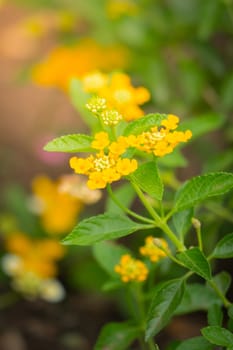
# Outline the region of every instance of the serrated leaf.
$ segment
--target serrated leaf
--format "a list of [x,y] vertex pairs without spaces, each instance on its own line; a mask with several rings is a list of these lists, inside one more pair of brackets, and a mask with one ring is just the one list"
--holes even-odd
[[91,217],[80,222],[72,231],[62,242],[69,245],[91,245],[98,242],[105,240],[109,240],[119,238],[130,234],[138,230],[147,228],[147,225],[139,224],[129,219],[127,216],[110,213],[106,213],[97,216]]
[[233,233],[229,233],[231,234],[228,234],[222,239],[218,242],[211,256],[215,258],[225,259],[228,258],[232,258],[233,256]]
[[211,306],[208,310],[207,317],[208,321],[208,325],[211,326],[220,326],[222,325],[223,317],[222,306],[218,304],[215,303],[211,305]]
[[180,303],[182,299],[184,291],[184,281],[179,279],[175,279],[164,283],[156,290],[151,303],[147,319],[146,334],[146,340],[150,339],[150,338],[158,333],[162,328],[166,326],[172,317],[176,309]]
[[185,267],[194,272],[202,277],[207,280],[211,280],[211,273],[210,266],[207,259],[206,258],[199,248],[195,247],[177,254],[177,259],[182,262]]
[[[114,194],[118,201],[119,201],[124,204],[125,207],[129,208],[131,205],[135,197],[136,196],[135,191],[130,183],[126,183],[121,186],[117,188],[114,190]],[[112,200],[110,196],[109,196],[106,201],[106,211],[109,212],[121,214],[123,213],[123,210]]]
[[52,152],[88,152],[92,149],[91,147],[91,143],[93,139],[93,138],[87,135],[79,134],[70,134],[72,135],[67,135],[56,138],[49,142],[44,146],[44,150]]
[[181,211],[178,212],[173,215],[172,220],[176,231],[180,238],[181,239],[183,240],[186,234],[191,226],[192,223],[191,220],[193,216],[193,208],[188,208],[188,209]]
[[202,335],[211,343],[216,345],[229,347],[232,346],[233,342],[233,333],[226,329],[218,326],[209,326],[202,329],[201,330]]
[[179,211],[193,206],[209,198],[214,196],[221,195],[230,190],[233,186],[233,174],[224,172],[218,172],[214,173],[210,173],[205,175],[195,177],[188,181],[184,183],[184,184],[179,190],[176,195],[174,207],[173,212]]
[[187,284],[185,290],[182,300],[180,304],[175,312],[177,315],[189,313],[202,310],[206,311],[210,308],[213,303],[221,304],[221,302],[219,298],[214,291],[207,286],[202,284],[196,283],[192,283],[194,284]]
[[185,340],[174,349],[176,350],[211,350],[213,349],[212,345],[203,337],[199,336],[197,337],[196,337]]
[[224,120],[224,116],[219,114],[214,113],[210,113],[208,114],[200,115],[194,118],[190,118],[187,120],[182,122],[179,128],[179,130],[186,130],[188,129],[192,131],[192,137],[190,141],[189,142],[194,140],[194,139],[217,129],[223,124]]
[[149,162],[141,164],[138,168],[130,177],[134,183],[136,183],[141,189],[152,197],[161,200],[163,195],[163,184],[158,171],[157,166],[155,161],[151,161],[153,162]]
[[134,121],[130,123],[129,124],[125,129],[124,132],[124,136],[135,135],[141,134],[142,132],[146,131],[152,127],[154,126],[158,126],[162,123],[160,122],[167,117],[167,114],[162,114],[156,113],[158,114],[149,114]]
[[133,326],[129,323],[125,322],[123,323],[110,323],[106,325],[103,327],[99,336],[96,344],[94,348],[94,350],[127,350],[132,342],[137,338],[139,333],[140,333],[140,329],[135,326]]
[[119,244],[115,244],[114,242],[108,242],[105,241],[98,243],[93,246],[93,253],[95,258],[99,264],[110,276],[115,277],[117,276],[114,270],[115,265],[119,263],[121,256],[129,253],[129,250],[125,247]]

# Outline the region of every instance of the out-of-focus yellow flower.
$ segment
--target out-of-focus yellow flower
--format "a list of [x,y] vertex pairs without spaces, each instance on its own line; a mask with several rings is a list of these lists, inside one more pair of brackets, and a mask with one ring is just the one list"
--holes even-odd
[[58,302],[64,299],[65,295],[65,290],[61,283],[57,279],[53,278],[42,279],[36,275],[31,273],[26,272],[24,275],[17,276],[13,279],[12,283],[12,287],[17,291],[21,293],[28,299],[34,300],[38,297],[48,302]]
[[64,287],[54,278],[57,274],[57,261],[63,257],[65,253],[65,249],[58,241],[50,239],[35,239],[29,238],[24,232],[13,232],[6,238],[5,245],[8,253],[3,256],[1,263],[4,272],[12,278],[12,287],[26,296],[26,297],[33,298],[39,297],[47,301],[54,302],[61,301],[65,295]]
[[[83,79],[83,89],[87,92],[97,95],[99,99],[95,96],[87,105],[88,109],[101,118],[102,118],[105,124],[110,125],[112,120],[116,123],[123,119],[129,121],[137,119],[144,115],[143,111],[139,106],[150,100],[150,94],[148,90],[142,86],[138,87],[134,87],[131,82],[130,78],[127,74],[121,73],[110,74],[108,78],[106,74],[94,72],[86,75]],[[96,83],[98,75],[98,84]],[[116,115],[117,111],[119,115]]]
[[139,10],[139,8],[137,4],[134,1],[130,0],[110,0],[106,2],[106,12],[110,19],[115,19],[120,17],[124,15],[128,15],[130,16],[138,14]]
[[32,188],[34,196],[34,202],[39,215],[40,215],[42,225],[49,234],[62,234],[72,229],[76,222],[78,214],[79,214],[83,207],[83,202],[78,198],[69,193],[60,190],[60,179],[53,181],[46,176],[38,176],[33,180],[32,184]]
[[179,118],[173,115],[168,115],[167,119],[164,119],[161,123],[161,127],[152,127],[150,130],[128,140],[132,142],[131,146],[148,153],[152,153],[156,156],[161,157],[172,152],[177,145],[182,142],[187,142],[191,138],[192,134],[190,130],[182,131],[175,131],[176,127],[178,126]]
[[93,143],[92,141],[92,147],[99,151],[95,156],[91,155],[84,159],[85,158],[72,157],[70,160],[70,167],[74,169],[75,173],[87,175],[89,178],[87,184],[90,189],[98,189],[105,188],[107,184],[112,182],[117,181],[123,176],[128,175],[133,172],[137,169],[137,161],[134,159],[122,158],[120,157],[125,151],[127,147],[126,137],[121,136],[115,141],[111,143],[109,139],[108,134],[104,132],[96,133]]
[[137,259],[132,258],[129,254],[126,254],[121,257],[119,264],[118,263],[115,267],[115,272],[119,274],[121,278],[122,281],[126,283],[132,281],[142,282],[146,280],[149,272],[147,266],[141,261]]
[[94,191],[89,189],[86,184],[86,182],[83,178],[83,177],[75,175],[65,175],[60,178],[59,191],[64,192],[62,193],[67,193],[78,199],[82,202],[87,205],[90,205],[95,203],[101,199],[102,195],[101,191],[97,190]]
[[166,241],[164,239],[158,238],[155,239],[153,236],[148,236],[145,241],[145,245],[141,247],[140,248],[140,252],[143,256],[147,256],[152,262],[156,262],[160,260],[162,258],[166,257],[166,254],[164,250],[168,250],[168,245]]
[[50,239],[31,239],[25,234],[21,232],[17,232],[10,234],[5,243],[6,248],[9,253],[13,256],[20,258],[20,268],[18,271],[12,267],[12,271],[18,272],[20,274],[25,272],[25,271],[33,273],[42,278],[55,276],[57,271],[55,261],[62,258],[65,254],[65,250],[63,246],[58,242],[54,240]]
[[107,72],[116,69],[124,68],[127,66],[128,56],[128,52],[124,48],[117,46],[111,46],[105,47],[96,43],[90,39],[86,39],[79,42],[76,46],[68,47],[58,47],[53,50],[44,61],[36,65],[32,71],[32,79],[41,86],[54,86],[66,91],[68,90],[70,79],[74,77],[81,78],[91,72],[98,70],[102,70]]

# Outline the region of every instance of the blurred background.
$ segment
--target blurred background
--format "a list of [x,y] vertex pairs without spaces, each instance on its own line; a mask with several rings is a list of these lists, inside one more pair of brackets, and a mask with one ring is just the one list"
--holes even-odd
[[[77,197],[73,190],[77,184],[74,179],[65,176],[71,174],[66,154],[44,152],[42,147],[50,140],[59,135],[88,132],[88,127],[82,118],[69,88],[69,83],[72,77],[80,78],[93,71],[100,70],[107,72],[122,71],[130,75],[133,85],[146,87],[151,92],[151,99],[142,108],[147,112],[171,113],[179,115],[184,124],[193,131],[193,139],[186,149],[164,165],[170,177],[174,173],[176,182],[207,171],[232,171],[233,155],[232,149],[233,139],[232,113],[233,107],[233,0],[228,0],[88,0],[0,0],[0,103],[1,117],[0,140],[1,209],[0,218],[2,267],[0,284],[0,350],[33,350],[54,348],[58,350],[81,349],[92,349],[100,328],[106,321],[121,319],[121,314],[115,305],[111,296],[101,295],[101,285],[105,278],[104,272],[95,264],[89,249],[72,248],[67,252],[58,249],[57,242],[71,230],[77,219],[103,210],[104,205],[99,192],[93,196],[84,190],[84,195]],[[181,331],[195,336],[195,317],[199,328],[199,315],[192,317],[192,327],[179,318],[168,331],[172,339]],[[38,266],[38,261],[28,255],[30,250],[41,261],[40,245],[52,247],[44,259],[49,263],[45,266]],[[24,267],[21,271],[25,278],[18,278],[19,274],[15,269],[19,258]],[[223,218],[232,226],[232,217],[226,208]],[[59,200],[61,209],[44,211],[45,204],[53,208]],[[210,231],[214,221],[207,216]],[[233,206],[230,196],[226,201],[229,208]],[[36,279],[31,286],[31,273]],[[54,223],[57,217],[62,217],[58,224]],[[218,206],[212,207],[212,212],[218,211]],[[213,238],[209,245],[215,245]]]

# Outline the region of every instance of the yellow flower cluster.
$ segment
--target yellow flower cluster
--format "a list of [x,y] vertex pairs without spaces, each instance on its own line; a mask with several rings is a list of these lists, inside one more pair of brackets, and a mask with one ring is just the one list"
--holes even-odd
[[120,136],[115,142],[110,142],[108,134],[105,132],[100,132],[96,134],[91,146],[99,152],[95,156],[91,155],[85,159],[76,157],[72,157],[70,160],[70,165],[72,169],[74,169],[75,173],[88,175],[89,178],[87,184],[90,189],[98,189],[105,188],[107,184],[119,180],[122,176],[126,176],[135,171],[137,167],[137,161],[134,159],[122,158],[121,156],[125,151],[128,146],[127,142],[125,137]]
[[98,150],[95,156],[91,155],[84,159],[85,158],[72,157],[70,160],[70,167],[78,174],[83,174],[89,177],[87,185],[90,189],[101,189],[106,187],[106,185],[119,180],[121,177],[126,176],[134,172],[138,166],[137,160],[121,157],[129,147],[133,147],[141,151],[152,153],[157,156],[160,157],[172,152],[175,147],[181,142],[185,142],[192,136],[191,131],[187,130],[185,132],[173,130],[177,128],[179,118],[173,115],[168,115],[168,117],[161,122],[160,128],[156,127],[152,127],[150,131],[144,132],[138,135],[119,136],[116,141],[111,142],[108,133],[103,131],[96,134],[91,144],[91,148]]
[[119,274],[121,276],[121,280],[126,283],[132,281],[136,281],[141,282],[145,281],[148,275],[148,269],[146,265],[141,261],[137,259],[132,258],[129,254],[126,254],[121,257],[120,262],[119,264],[115,266],[115,272]]
[[65,252],[64,247],[60,243],[55,240],[49,239],[30,239],[25,233],[19,232],[12,233],[7,239],[5,244],[7,251],[21,259],[20,260],[20,264],[15,268],[15,274],[23,274],[26,272],[30,272],[42,278],[46,278],[55,276],[57,274],[56,261],[60,259],[64,256]]
[[162,258],[166,257],[166,252],[165,254],[164,250],[168,250],[168,245],[166,241],[164,239],[158,238],[155,239],[153,236],[148,236],[145,241],[145,245],[141,247],[140,248],[140,254],[149,258],[152,262],[156,262],[160,260]]
[[138,87],[134,87],[131,82],[130,78],[127,74],[121,73],[114,73],[110,75],[107,75],[98,71],[96,71],[84,76],[82,80],[84,89],[87,92],[97,95],[100,99],[92,100],[86,107],[94,113],[101,113],[105,114],[118,113],[119,120],[123,119],[129,121],[137,119],[144,115],[143,110],[139,106],[150,100],[150,94],[148,90],[142,86]]
[[186,130],[185,132],[181,131],[174,131],[177,127],[179,122],[179,118],[177,116],[169,114],[167,118],[162,121],[160,127],[155,126],[148,131],[141,134],[137,136],[131,135],[131,146],[136,148],[141,151],[148,153],[152,153],[156,156],[161,157],[172,152],[177,145],[182,142],[187,142],[191,138],[192,134],[190,130]]
[[81,78],[87,74],[98,69],[105,71],[112,71],[112,70],[126,67],[128,59],[128,52],[120,46],[113,46],[105,47],[96,43],[90,39],[86,39],[79,42],[76,46],[68,47],[59,47],[54,49],[44,61],[36,65],[32,71],[32,79],[38,84],[44,86],[54,86],[66,91],[68,90],[70,79],[74,77]]
[[57,302],[63,299],[65,295],[65,291],[62,285],[55,277],[57,273],[56,261],[63,257],[65,253],[64,247],[60,245],[57,241],[49,239],[30,239],[25,233],[19,232],[13,232],[6,240],[6,248],[8,253],[3,256],[2,261],[2,267],[4,272],[12,278],[12,287],[16,290],[20,292],[26,297],[32,299],[39,297],[50,302]]
[[56,181],[52,180],[46,176],[38,176],[33,180],[32,184],[32,188],[34,196],[33,198],[32,205],[35,212],[40,216],[42,225],[46,231],[50,234],[63,234],[68,231],[72,229],[76,222],[78,214],[79,214],[83,207],[83,202],[71,194],[60,190],[61,183],[60,179]]

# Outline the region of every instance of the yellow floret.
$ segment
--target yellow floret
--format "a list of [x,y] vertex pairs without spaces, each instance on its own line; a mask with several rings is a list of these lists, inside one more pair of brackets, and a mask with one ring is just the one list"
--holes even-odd
[[149,272],[147,266],[141,261],[133,258],[128,254],[126,254],[122,256],[118,265],[116,265],[114,269],[116,273],[120,274],[121,280],[126,283],[132,281],[142,282],[146,280],[148,273]]

